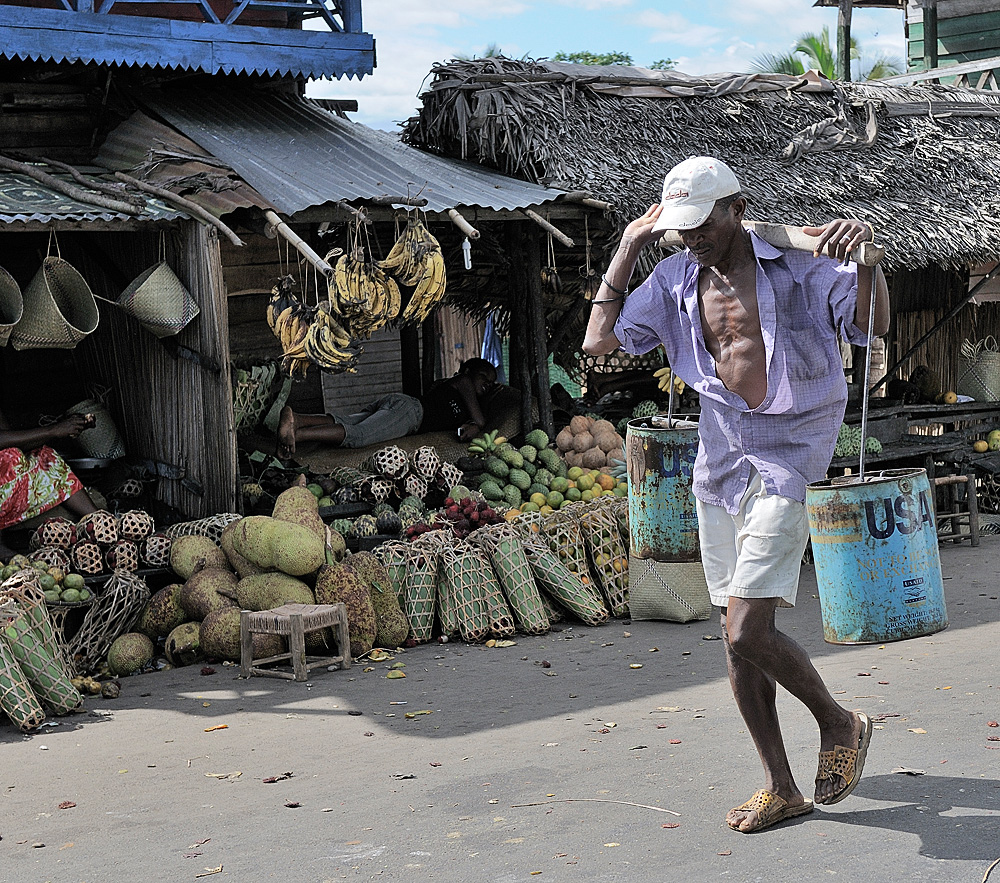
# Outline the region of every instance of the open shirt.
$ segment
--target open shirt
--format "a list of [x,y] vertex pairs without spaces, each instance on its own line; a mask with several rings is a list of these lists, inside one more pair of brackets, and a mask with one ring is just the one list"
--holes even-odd
[[760,405],[751,410],[741,396],[728,390],[716,374],[715,360],[706,347],[699,310],[698,281],[700,266],[686,249],[659,262],[650,276],[627,299],[613,331],[626,353],[644,354],[662,343],[672,370],[700,394],[699,449],[694,468],[693,491],[699,499],[737,514],[753,467],[759,472],[768,493],[804,501],[807,483],[825,478],[846,406],[847,390],[838,336],[855,345],[868,345],[868,336],[854,325],[857,296],[857,266],[795,250],[781,251],[750,232],[756,263],[757,301],[766,355],[767,393]]

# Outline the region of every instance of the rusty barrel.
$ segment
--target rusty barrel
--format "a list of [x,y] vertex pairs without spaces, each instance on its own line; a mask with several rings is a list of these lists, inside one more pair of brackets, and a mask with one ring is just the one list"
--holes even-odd
[[626,459],[629,478],[629,515],[630,549],[633,556],[664,562],[696,561],[700,559],[697,516],[692,488],[692,474],[698,446],[697,422],[674,420],[669,428],[660,425],[652,418],[638,418],[628,421],[626,437]]
[[938,546],[934,502],[926,471],[899,469],[864,476],[825,480],[807,485],[806,501],[825,640],[834,644],[882,643],[933,634],[948,625]]

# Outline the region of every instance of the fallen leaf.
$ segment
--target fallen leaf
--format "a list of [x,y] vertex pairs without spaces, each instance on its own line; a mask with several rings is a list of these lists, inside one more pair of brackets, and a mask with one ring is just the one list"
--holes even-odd
[[889,681],[879,681],[878,683],[881,685],[888,685],[889,683]]
[[517,642],[512,640],[497,640],[494,644],[495,647],[500,648],[504,648],[514,646],[516,646]]
[[404,672],[399,670],[390,670],[386,675],[386,679],[399,679],[407,677]]
[[919,728],[908,728],[908,731],[917,734],[926,734],[927,732],[925,729],[917,727]]
[[418,716],[425,715],[430,715],[434,711],[427,709],[420,710],[411,712],[405,712],[404,717],[406,719],[412,719]]
[[615,842],[611,842],[609,843],[605,843],[604,846],[610,848],[619,847],[620,845],[621,844]]
[[658,729],[663,729],[667,728],[667,725],[665,724],[657,724],[656,727]]
[[243,774],[239,771],[235,771],[233,772],[224,774],[216,773],[206,773],[204,776],[219,779],[219,780],[234,779],[239,777]]
[[871,673],[869,672],[858,672],[857,676],[860,677],[871,677]]
[[638,745],[628,749],[631,750],[641,750],[646,749],[649,747],[645,745]]
[[605,726],[609,728],[613,728],[617,727],[617,723],[615,722],[605,722]]
[[680,823],[665,823],[661,825],[661,828],[670,829],[680,827]]
[[1000,723],[994,720],[992,720],[987,723],[988,728],[989,727],[995,727],[993,728],[1000,726]]
[[291,801],[292,802],[287,802],[283,805],[288,808],[298,808],[302,806],[299,802]]
[[397,661],[390,668],[394,670],[399,669],[405,668],[405,664],[402,662]]
[[371,672],[375,670],[374,667],[369,666],[362,669],[362,671],[366,673]]
[[194,878],[200,878],[209,876],[221,873],[223,869],[222,864],[216,868],[206,868],[204,873],[196,874]]
[[211,838],[207,838],[197,842],[188,847],[189,849],[193,849],[199,846],[204,845],[211,841]]
[[640,663],[633,663],[629,665],[630,670],[631,669],[640,669],[644,666]]
[[71,848],[75,846],[75,842],[68,842],[63,845],[64,846],[59,847],[60,851],[66,849]]
[[58,804],[58,809],[64,810],[76,807],[78,805],[74,802],[70,801],[65,801]]
[[902,774],[916,776],[925,775],[925,770],[919,769],[915,769],[900,767],[896,767],[889,772],[896,774]]
[[200,674],[203,676],[207,676],[212,675],[216,673],[216,669],[207,665],[206,667],[201,668]]
[[266,778],[262,780],[263,783],[268,784],[274,783],[291,778],[294,774],[291,772],[286,772],[279,775]]
[[434,767],[438,767],[442,766],[441,762],[430,762],[430,766]]
[[217,725],[204,729],[205,732],[211,732],[219,730],[227,729],[229,725],[223,724]]
[[717,855],[722,856],[728,856],[732,854],[729,849],[718,852]]
[[199,857],[204,854],[201,852],[190,852],[182,855],[183,858],[190,858]]
[[203,702],[202,705],[204,707],[210,707],[211,705],[211,703],[206,701],[207,702]]
[[363,715],[363,712],[358,710],[350,710],[346,713],[350,716],[359,716]]
[[1000,736],[988,736],[986,741],[1000,741]]
[[542,660],[540,663],[541,667],[545,668],[549,668],[551,667],[551,663],[550,662],[546,660]]
[[682,744],[682,740],[676,739],[671,739],[670,741],[669,739],[669,744]]

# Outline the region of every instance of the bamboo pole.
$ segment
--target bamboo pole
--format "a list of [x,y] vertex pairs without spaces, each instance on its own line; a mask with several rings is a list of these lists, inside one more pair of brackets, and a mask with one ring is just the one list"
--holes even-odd
[[[525,231],[524,263],[526,268],[526,283],[528,336],[532,343],[534,376],[537,395],[539,420],[543,428],[551,438],[555,436],[549,377],[545,314],[541,281],[541,250],[540,235],[533,229]],[[531,422],[522,425],[522,431],[527,432],[532,426]]]
[[448,214],[455,226],[471,240],[478,240],[480,237],[480,232],[471,225],[455,208],[448,209]]
[[296,248],[306,259],[328,279],[333,276],[334,268],[322,258],[272,210],[266,210],[264,214],[265,218],[268,222],[267,230],[271,230],[280,235]]
[[574,247],[574,241],[569,237],[536,212],[531,209],[523,209],[522,214],[529,218],[537,224],[544,230],[555,238],[561,243],[568,248]]

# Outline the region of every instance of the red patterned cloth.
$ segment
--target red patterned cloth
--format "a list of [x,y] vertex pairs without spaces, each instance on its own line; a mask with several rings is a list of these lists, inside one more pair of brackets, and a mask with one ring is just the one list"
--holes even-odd
[[0,450],[0,530],[40,514],[63,502],[75,493],[83,489],[83,485],[60,455],[50,447],[44,446],[27,454],[19,448],[8,448]]

